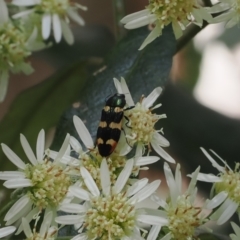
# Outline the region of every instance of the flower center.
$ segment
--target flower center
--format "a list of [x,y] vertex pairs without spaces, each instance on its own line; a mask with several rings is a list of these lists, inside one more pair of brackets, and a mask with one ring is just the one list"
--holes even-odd
[[141,142],[145,145],[148,145],[151,141],[153,133],[156,131],[154,128],[155,123],[159,120],[159,116],[155,114],[152,113],[151,110],[145,108],[141,103],[137,103],[133,109],[124,112],[124,114],[129,120],[129,122],[125,124],[124,122],[123,126],[127,125],[125,128],[127,135],[130,131],[130,135],[127,140],[130,145],[134,145],[135,142]]
[[65,15],[68,8],[69,8],[70,4],[69,0],[41,0],[41,2],[37,5],[35,6],[36,10],[37,11],[46,13],[55,14],[53,13],[60,15],[60,16],[64,16]]
[[193,10],[197,5],[195,0],[150,0],[147,9],[149,9],[152,14],[155,14],[158,19],[162,24],[162,26],[167,25],[172,22],[187,20],[191,20],[191,14]]
[[240,168],[240,164],[238,163],[237,163],[234,171],[230,170],[226,170],[224,174],[223,172],[221,175],[222,182],[215,183],[215,188],[217,193],[221,192],[222,191],[227,191],[228,193],[228,197],[237,203],[240,203],[240,174],[239,170]]
[[178,197],[176,204],[176,206],[170,206],[169,211],[168,209],[169,223],[169,229],[174,237],[173,238],[177,240],[185,240],[193,236],[195,228],[201,225],[202,221],[198,216],[201,211],[201,209],[193,206],[189,199],[189,196],[188,196],[183,195]]
[[0,27],[0,69],[7,69],[18,70],[24,62],[24,59],[31,54],[26,48],[25,44],[26,40],[26,38],[23,32],[19,29],[15,27],[10,23],[7,23]]
[[41,164],[35,165],[35,166],[28,164],[25,171],[26,177],[32,181],[33,186],[28,188],[28,195],[35,205],[41,208],[45,208],[48,206],[55,207],[59,205],[65,196],[71,183],[70,177],[65,173],[60,165],[55,164],[50,161],[46,160]]
[[[88,153],[84,153],[79,156],[79,158],[81,161],[83,166],[88,170],[95,181],[99,189],[101,190],[100,170],[101,163],[103,159],[99,154],[97,151],[93,150]],[[121,171],[125,165],[126,161],[126,158],[118,155],[114,153],[110,155],[112,156],[106,159],[107,162],[109,167],[110,177],[111,183],[113,183],[114,184]]]
[[87,211],[85,221],[85,226],[87,229],[88,239],[95,239],[108,240],[110,239],[119,240],[127,236],[131,236],[134,229],[135,224],[136,212],[134,206],[129,203],[127,197],[123,196],[125,195],[121,193],[116,195],[104,197],[102,196],[92,199],[91,204],[92,208]]

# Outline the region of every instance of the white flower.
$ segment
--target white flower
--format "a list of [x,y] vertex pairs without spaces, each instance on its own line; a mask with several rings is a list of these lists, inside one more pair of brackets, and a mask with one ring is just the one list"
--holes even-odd
[[230,234],[230,238],[233,240],[239,240],[240,238],[240,227],[236,224],[233,222],[231,222],[232,227],[234,230],[235,234]]
[[55,40],[57,43],[61,41],[62,35],[68,44],[73,44],[74,40],[73,35],[69,26],[69,18],[71,19],[80,25],[84,25],[85,23],[81,16],[78,14],[77,10],[80,9],[86,11],[87,9],[86,7],[81,5],[77,3],[73,3],[68,0],[13,0],[13,4],[20,7],[31,7],[31,8],[21,12],[14,15],[13,18],[17,18],[26,16],[30,16],[34,14],[37,14],[41,16],[41,23],[42,35],[43,39],[48,39],[51,33],[51,28],[52,28]]
[[13,73],[17,73],[22,72],[26,74],[29,74],[33,72],[32,67],[26,61],[26,59],[31,53],[28,47],[29,43],[26,35],[23,30],[19,27],[14,26],[12,22],[9,19],[7,6],[3,0],[0,0],[0,103],[4,100],[7,90],[8,85],[9,71]]
[[0,238],[6,237],[7,236],[14,232],[16,229],[16,227],[14,226],[10,226],[6,227],[0,228]]
[[[36,147],[36,156],[33,152],[25,136],[21,134],[20,138],[23,149],[30,163],[26,164],[5,144],[1,144],[3,151],[12,163],[18,167],[18,171],[10,171],[0,172],[0,179],[5,181],[3,185],[7,188],[12,189],[18,189],[21,193],[20,197],[9,210],[5,216],[4,221],[7,221],[5,225],[9,225],[15,222],[22,217],[26,217],[27,221],[31,221],[34,215],[45,209],[45,215],[51,210],[55,213],[59,204],[63,201],[65,197],[71,182],[70,178],[65,170],[66,167],[59,161],[62,153],[66,150],[69,143],[69,136],[68,134],[58,154],[53,162],[44,153],[45,134],[43,129],[41,130],[38,136]],[[17,232],[17,234],[22,231],[22,224]]]
[[[147,210],[138,206],[142,201],[152,195],[157,189],[160,183],[160,179],[148,184],[148,179],[142,179],[134,183],[131,187],[127,188],[126,184],[132,171],[133,165],[133,160],[128,161],[118,177],[116,182],[112,185],[110,178],[109,168],[105,159],[101,163],[100,171],[101,181],[101,192],[87,169],[81,166],[81,175],[88,190],[75,186],[71,186],[69,191],[77,198],[86,202],[80,205],[75,203],[63,204],[61,205],[60,210],[70,213],[71,215],[58,216],[55,222],[66,225],[71,225],[73,224],[78,227],[79,234],[72,239],[96,239],[101,238],[102,240],[115,239],[129,240],[132,239],[142,239],[140,223],[156,226],[167,223],[167,220],[159,216],[159,210],[155,210],[154,214],[148,213]],[[155,236],[150,240],[155,240],[157,237],[153,228],[150,236]]]
[[26,218],[22,218],[22,222],[23,230],[27,238],[25,239],[28,240],[38,240],[36,239],[43,240],[54,240],[55,238],[55,234],[56,234],[58,230],[56,226],[51,226],[53,221],[53,212],[50,211],[45,215],[40,228],[39,232],[36,230],[37,224],[40,218],[37,214],[36,218],[34,228],[32,231],[29,223]]
[[221,2],[219,2],[210,8],[211,13],[221,13],[220,15],[214,18],[213,19],[212,23],[217,23],[226,21],[226,25],[225,26],[226,28],[230,28],[234,26],[238,23],[239,23],[240,17],[240,0],[221,0]]
[[[218,207],[218,209],[211,215],[211,219],[216,220],[219,225],[224,223],[237,211],[240,217],[239,205],[240,207],[240,174],[239,170],[240,164],[236,163],[235,169],[233,170],[229,167],[227,163],[222,159],[213,151],[210,151],[217,156],[224,165],[224,166],[219,165],[208,153],[205,149],[201,148],[202,151],[212,164],[219,172],[217,176],[210,174],[199,173],[197,179],[201,181],[214,183],[213,187],[213,191],[211,191],[211,197],[212,199],[207,202],[206,207],[212,209]],[[213,192],[215,195],[214,197]]]
[[205,8],[199,5],[197,0],[161,0],[163,1],[155,0],[149,0],[149,4],[146,9],[126,16],[121,21],[125,26],[125,28],[130,29],[138,28],[150,24],[154,24],[154,28],[145,40],[141,46],[140,50],[150,43],[155,39],[162,34],[162,30],[166,25],[172,24],[175,36],[177,38],[181,37],[183,31],[187,27],[189,23],[193,23],[197,25],[202,26],[204,20],[211,21],[212,17]]
[[123,124],[124,132],[126,133],[126,137],[129,144],[133,146],[137,142],[137,151],[136,156],[141,155],[146,146],[147,146],[150,151],[150,146],[162,157],[166,160],[172,163],[175,163],[175,160],[161,147],[167,147],[170,145],[168,140],[163,137],[159,132],[154,128],[157,121],[162,118],[166,118],[166,114],[158,115],[151,111],[161,106],[161,104],[152,107],[153,104],[161,94],[162,90],[160,87],[155,88],[146,98],[143,96],[140,101],[135,105],[132,98],[124,78],[121,78],[121,83],[116,79],[114,79],[115,86],[119,94],[120,93],[125,94],[126,100],[128,106],[136,106],[128,110],[124,111],[124,115],[127,120]]
[[[112,154],[107,158],[103,158],[98,152],[98,148],[95,146],[91,136],[86,127],[80,118],[74,115],[73,119],[74,125],[78,133],[80,138],[84,144],[87,149],[85,152],[78,140],[71,136],[70,141],[71,146],[78,156],[78,158],[70,156],[70,152],[62,157],[61,160],[62,163],[69,165],[69,171],[73,174],[80,176],[79,166],[84,166],[91,174],[93,178],[96,182],[98,187],[101,188],[100,179],[100,170],[101,162],[105,159],[109,165],[109,168],[111,181],[113,184],[116,180],[121,170],[130,159],[125,156],[131,149],[122,134],[119,142],[116,148]],[[132,174],[136,176],[140,170],[147,170],[145,166],[153,163],[158,161],[160,157],[154,156],[139,156],[133,158],[134,164]],[[50,150],[49,155],[51,158],[55,158],[58,153],[59,152],[51,151]]]
[[168,224],[164,226],[166,226],[168,230],[166,235],[162,239],[166,240],[175,239],[182,240],[191,239],[195,239],[194,233],[197,227],[201,227],[206,221],[206,216],[203,216],[202,212],[203,208],[195,206],[194,203],[196,199],[197,190],[196,185],[196,180],[200,167],[193,173],[191,181],[185,193],[182,193],[182,178],[180,170],[180,166],[178,163],[175,172],[175,177],[173,174],[168,164],[165,161],[164,166],[164,171],[168,188],[169,186],[170,196],[166,202],[155,195],[151,198],[163,209],[162,214],[163,218],[165,216],[168,220]]

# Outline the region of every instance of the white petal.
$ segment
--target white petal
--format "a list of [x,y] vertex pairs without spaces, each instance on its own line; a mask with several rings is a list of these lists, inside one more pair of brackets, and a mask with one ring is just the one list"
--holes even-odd
[[201,149],[204,154],[209,160],[212,164],[213,166],[213,167],[217,168],[220,172],[225,172],[225,171],[224,167],[221,167],[208,153],[205,149],[201,147],[200,149]]
[[202,18],[209,22],[210,21],[214,18],[212,16],[209,12],[209,10],[208,12],[205,8],[201,8],[197,10],[199,11],[201,16],[202,16]]
[[206,205],[207,210],[208,209],[212,209],[217,207],[225,201],[225,200],[228,196],[229,195],[225,192],[223,191],[219,193],[210,200],[209,199]]
[[181,194],[181,190],[179,188],[178,190],[178,185],[176,185],[175,179],[171,170],[169,166],[165,161],[164,164],[164,172],[166,180],[170,193],[170,197],[173,204],[175,204],[176,201],[178,196]]
[[210,13],[218,13],[229,9],[230,7],[231,6],[227,3],[218,3],[209,8],[208,9]]
[[28,15],[34,12],[36,10],[32,9],[28,9],[30,10],[26,10],[13,15],[12,18],[15,19]]
[[8,180],[3,184],[5,187],[10,189],[21,188],[32,186],[32,182],[28,179],[24,179],[16,178],[18,179],[14,179]]
[[67,134],[62,145],[60,150],[59,151],[58,156],[57,154],[56,160],[61,159],[63,158],[65,154],[68,150],[70,140],[70,136],[71,135]]
[[155,225],[153,226],[152,226],[151,230],[150,230],[148,235],[147,240],[156,240],[161,229],[161,225]]
[[2,143],[2,145],[1,143],[2,149],[4,153],[8,158],[11,162],[19,168],[23,170],[24,170],[26,166],[24,162],[11,150],[8,146]]
[[197,25],[201,27],[203,23],[203,19],[199,11],[195,9],[193,9],[192,13],[193,17],[194,15],[195,21],[199,24]]
[[92,195],[96,197],[100,195],[100,192],[96,184],[91,175],[85,167],[80,167],[80,169],[81,175],[88,189],[92,194]]
[[135,155],[135,158],[142,157],[142,156],[144,153],[144,145],[140,142],[138,143],[137,144]]
[[147,185],[148,181],[148,179],[147,178],[143,178],[143,179],[136,181],[132,186],[128,188],[127,192],[127,196],[129,197],[135,194],[140,190]]
[[4,0],[0,0],[0,25],[3,23],[7,22],[9,19],[8,9],[6,4]]
[[74,42],[74,37],[70,27],[64,20],[60,19],[61,23],[62,33],[65,40],[69,45],[72,45]]
[[152,195],[157,189],[159,186],[161,182],[160,180],[156,180],[154,181],[143,188],[132,197],[128,200],[131,202],[140,202]]
[[35,0],[13,0],[12,3],[13,5],[20,6],[31,6],[35,5],[39,3],[39,1]]
[[76,116],[74,116],[73,119],[74,125],[79,136],[83,142],[85,146],[89,149],[93,149],[94,148],[94,144],[91,136],[89,132],[84,124],[80,118]]
[[84,11],[87,11],[88,9],[89,8],[78,3],[74,3],[75,6],[80,9]]
[[78,140],[75,138],[71,136],[70,139],[70,144],[73,149],[78,153],[80,153],[82,151],[82,147]]
[[159,146],[156,141],[152,140],[151,143],[152,146],[156,152],[157,153],[167,161],[171,163],[175,163],[175,161],[166,151],[162,149],[163,148]]
[[37,163],[38,163],[35,155],[32,150],[32,149],[29,144],[26,138],[23,134],[20,134],[20,140],[24,151],[29,160],[33,165],[37,165]]
[[133,106],[135,105],[130,92],[125,80],[122,76],[121,79],[121,86],[123,93],[125,96],[126,102],[128,106]]
[[0,228],[0,238],[2,238],[9,235],[15,231],[16,229],[16,227],[14,226],[10,226],[6,227]]
[[[197,177],[197,180],[201,181],[214,183],[217,182],[221,182],[222,180],[221,178],[212,174],[209,174],[199,173]],[[192,177],[192,174],[190,174],[186,176]]]
[[145,108],[149,109],[157,99],[160,95],[162,91],[162,88],[160,87],[158,87],[154,89],[147,97],[143,99],[142,104]]
[[49,38],[51,30],[51,14],[47,13],[45,13],[42,18],[42,35],[44,40],[45,38],[45,40]]
[[40,163],[44,162],[43,161],[44,156],[45,140],[45,133],[43,129],[39,132],[37,140],[36,149],[37,161]]
[[181,168],[179,163],[178,165],[177,163],[177,166],[175,172],[175,183],[178,190],[179,188],[179,192],[181,192],[182,188],[182,177],[180,169]]
[[[27,207],[24,211],[24,212],[21,213],[21,216],[14,215],[16,219],[13,218],[11,221],[14,222],[20,218],[20,217],[24,217],[28,222],[29,224],[30,222],[39,211],[38,207],[36,207],[32,209],[32,205],[30,201]],[[20,224],[20,225],[15,235],[17,235],[21,232],[23,231],[23,224]]]
[[74,237],[70,239],[72,240],[88,240],[88,236],[84,233],[82,233],[77,235]]
[[78,204],[74,203],[66,203],[68,204],[64,204],[59,207],[59,210],[70,213],[85,213],[86,211],[86,207],[83,205]]
[[24,207],[30,203],[30,199],[25,195],[19,199],[10,209],[7,213],[5,217],[4,216],[4,221],[8,221],[13,217],[19,213]]
[[117,152],[119,156],[124,156],[128,154],[132,149],[127,142],[126,137],[124,131],[121,131],[121,133],[119,141],[116,148],[115,147],[115,152]]
[[113,190],[115,194],[117,194],[121,192],[126,183],[129,178],[129,177],[131,174],[133,166],[133,159],[129,159],[121,172],[118,177],[117,180],[114,185]]
[[231,221],[231,225],[234,230],[234,231],[239,238],[240,236],[240,228],[236,223],[232,222]]
[[154,28],[147,37],[142,44],[139,49],[140,50],[141,50],[147,46],[147,45],[153,41],[162,34],[162,27],[158,24],[156,24],[156,26]]
[[30,227],[29,223],[26,218],[23,217],[22,220],[22,224],[24,233],[28,239],[29,238],[32,236],[32,231]]
[[120,82],[117,78],[113,78],[114,84],[116,89],[119,94],[123,94],[123,92],[122,87]]
[[142,10],[128,15],[123,18],[120,22],[124,24],[125,24],[131,21],[147,15],[150,15],[150,11],[147,9],[143,10]]
[[171,240],[172,236],[170,231],[168,234],[167,234],[162,238],[160,239],[163,240]]
[[167,207],[167,203],[162,199],[157,196],[157,194],[152,194],[151,199],[153,201],[161,207],[165,209]]
[[144,157],[141,157],[137,158],[134,165],[137,166],[141,166],[151,164],[156,162],[161,158],[154,156],[148,156]]
[[106,197],[107,196],[108,196],[110,192],[111,183],[110,178],[110,174],[108,166],[105,157],[102,161],[100,169],[100,174],[102,190]]
[[73,194],[76,197],[80,199],[89,201],[90,200],[90,196],[89,192],[88,192],[85,190],[81,188],[74,186],[70,186],[69,188],[69,192]]
[[183,32],[178,22],[174,21],[173,20],[172,25],[173,31],[176,39],[180,38],[183,34]]
[[138,215],[137,217],[137,221],[141,221],[140,222],[152,225],[166,225],[168,222],[169,221],[165,218],[159,216],[147,215],[141,214],[143,215]]
[[145,16],[144,16],[137,19],[131,21],[127,23],[124,27],[127,29],[133,29],[141,27],[152,23],[156,20],[156,16],[152,14],[149,15]]
[[51,225],[53,218],[53,212],[51,211],[46,214],[47,213],[45,213],[43,221],[41,225],[40,232],[39,230],[40,236],[45,237],[45,235],[49,229]]
[[230,200],[226,205],[227,205],[225,210],[223,212],[219,219],[217,220],[217,224],[220,225],[221,225],[228,221],[230,218],[236,211],[238,207],[238,204]]
[[212,150],[210,148],[210,150],[213,154],[219,158],[226,168],[227,165],[228,169],[232,169],[230,167],[225,160],[224,160],[216,153]]
[[232,18],[236,14],[235,11],[230,11],[232,10],[228,11],[227,12],[220,15],[214,18],[213,17],[213,22],[211,23],[217,23],[226,21]]
[[67,11],[68,16],[74,21],[80,25],[82,26],[85,25],[85,21],[84,20],[74,9],[69,8]]
[[[9,76],[8,71],[1,70],[0,75],[0,102],[2,102],[5,98],[7,92],[8,84],[8,80]],[[1,26],[1,21],[0,24]]]
[[25,178],[25,174],[24,172],[16,171],[3,171],[5,172],[0,172],[0,180],[10,180],[14,178],[14,179],[19,178]]
[[170,144],[168,140],[160,134],[158,132],[154,132],[153,137],[153,141],[154,141],[159,145],[163,147],[167,147],[171,145]]
[[53,30],[55,40],[58,44],[60,41],[62,36],[62,32],[61,23],[58,15],[57,14],[53,14],[52,16]]
[[85,216],[83,215],[84,216],[76,215],[65,215],[63,216],[59,216],[55,218],[55,221],[60,224],[69,225],[76,224],[80,222],[83,222]]
[[192,178],[189,184],[188,188],[186,192],[187,192],[190,196],[192,192],[196,186],[197,178],[197,176],[200,170],[200,166],[199,166],[192,175]]

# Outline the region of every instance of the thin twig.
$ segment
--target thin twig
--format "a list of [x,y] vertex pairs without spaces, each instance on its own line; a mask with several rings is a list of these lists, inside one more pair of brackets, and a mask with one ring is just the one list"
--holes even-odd
[[194,24],[191,24],[185,31],[184,35],[180,38],[178,39],[176,47],[176,51],[175,54],[177,53],[187,45],[195,36],[207,26],[210,24],[204,20],[203,23],[202,27],[200,27]]

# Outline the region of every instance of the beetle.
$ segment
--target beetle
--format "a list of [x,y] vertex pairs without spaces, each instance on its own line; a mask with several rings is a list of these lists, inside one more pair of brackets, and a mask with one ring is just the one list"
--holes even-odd
[[115,149],[120,138],[124,113],[123,114],[124,108],[126,104],[125,95],[123,94],[116,93],[107,99],[104,107],[102,110],[101,120],[100,121],[97,132],[97,141],[96,141],[99,153],[102,157],[108,157],[114,150]]

